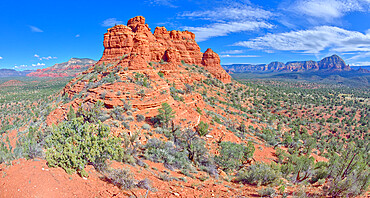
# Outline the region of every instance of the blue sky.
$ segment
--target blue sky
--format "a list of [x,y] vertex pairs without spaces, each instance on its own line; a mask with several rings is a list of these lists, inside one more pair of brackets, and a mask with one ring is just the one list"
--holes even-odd
[[24,1],[0,1],[0,68],[14,68],[18,70],[46,68],[56,63],[64,62],[73,57],[99,59],[103,51],[103,35],[107,29],[115,24],[126,24],[127,20],[135,16],[142,15],[153,31],[157,26],[164,26],[169,30],[189,30],[195,33],[197,41],[203,51],[210,47],[220,55],[222,64],[243,63],[268,63],[272,61],[317,60],[333,54],[339,54],[349,65],[370,65],[370,0],[285,0],[281,1],[273,0],[224,0],[220,1],[204,0],[183,0],[105,1],[66,1]]

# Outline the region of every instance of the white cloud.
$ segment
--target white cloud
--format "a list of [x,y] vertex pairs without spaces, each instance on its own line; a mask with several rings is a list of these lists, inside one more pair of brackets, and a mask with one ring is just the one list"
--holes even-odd
[[179,6],[177,6],[172,3],[175,0],[149,0],[146,2],[148,2],[153,5],[158,5],[165,6],[173,8],[177,8]]
[[307,30],[293,31],[284,33],[272,34],[268,34],[262,37],[236,43],[233,45],[247,47],[252,49],[269,51],[273,50],[284,51],[295,51],[299,52],[316,54],[327,49],[334,52],[356,52],[360,51],[365,52],[370,52],[370,35],[355,31],[351,31],[336,27],[330,26],[320,26]]
[[270,29],[275,27],[266,20],[270,18],[275,15],[269,11],[243,4],[229,2],[229,5],[224,6],[216,8],[212,10],[201,11],[185,12],[177,16],[193,19],[197,19],[209,21],[213,21],[213,23],[205,25],[201,27],[182,27],[196,34],[196,40],[199,42],[204,41],[208,39],[213,37],[226,36],[232,33],[247,31],[253,31],[261,29]]
[[43,63],[38,63],[36,64],[26,65],[22,65],[18,66],[16,65],[12,68],[17,69],[25,69],[30,68],[35,69],[31,67],[41,67],[46,65]]
[[225,36],[231,33],[241,32],[246,31],[253,31],[258,30],[264,28],[268,29],[273,28],[273,25],[269,23],[265,22],[253,21],[247,21],[243,22],[234,22],[220,23],[216,23],[204,26],[205,27],[184,27],[182,28],[193,32],[196,36],[196,41],[201,42],[213,37]]
[[123,22],[124,21],[120,21],[115,18],[109,18],[107,19],[102,22],[102,26],[105,27],[110,27],[114,26],[118,24],[122,24]]
[[244,21],[248,19],[267,19],[274,15],[272,14],[274,13],[258,8],[254,8],[250,6],[246,5],[234,5],[232,6],[217,8],[214,10],[187,12],[183,13],[179,16],[193,18],[197,18],[205,20],[217,21],[234,20],[240,20]]
[[48,56],[46,57],[41,57],[37,54],[36,54],[33,56],[40,60],[46,60],[57,59],[57,57]]
[[315,17],[327,21],[331,21],[336,18],[340,18],[349,12],[360,11],[367,11],[369,7],[370,1],[366,0],[298,0],[289,7],[288,6],[287,10],[297,13],[312,17]]
[[347,60],[356,60],[364,58],[366,58],[370,57],[370,52],[362,52],[358,53]]
[[80,36],[80,34],[75,35],[76,38],[79,38]]
[[4,58],[0,56],[0,60],[2,60]]
[[366,61],[362,62],[358,62],[350,64],[348,65],[353,66],[370,66],[370,62],[369,61]]
[[39,63],[35,64],[32,64],[33,67],[45,66],[45,64],[43,63]]
[[240,54],[244,52],[244,50],[227,50],[229,51],[224,51],[220,53],[222,54]]
[[254,58],[259,57],[261,56],[255,55],[231,55],[228,54],[224,55],[220,55],[221,58]]
[[39,28],[34,26],[29,25],[31,26],[29,26],[31,31],[34,32],[42,32],[44,31]]

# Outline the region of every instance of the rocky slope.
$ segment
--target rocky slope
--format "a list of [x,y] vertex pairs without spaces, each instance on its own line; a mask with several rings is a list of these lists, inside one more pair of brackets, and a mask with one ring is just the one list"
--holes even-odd
[[242,64],[224,65],[223,67],[228,70],[232,72],[244,72],[255,71],[260,72],[258,71],[277,72],[294,72],[317,71],[333,72],[348,71],[352,71],[351,67],[344,62],[344,60],[337,55],[333,55],[325,58],[318,62],[310,60],[311,61],[294,61],[285,63],[279,62],[273,62],[269,64],[261,64],[257,65],[247,64]]
[[53,66],[43,69],[38,69],[37,71],[27,74],[27,76],[40,77],[70,77],[75,76],[80,73],[84,71],[89,67],[93,65],[96,61],[86,58],[71,58],[69,61],[53,65]]
[[[153,35],[145,21],[144,17],[139,16],[129,20],[127,25],[118,25],[108,29],[104,36],[104,45],[105,49],[102,57],[98,62],[69,83],[62,92],[63,97],[69,98],[69,102],[62,105],[50,114],[48,118],[48,124],[57,123],[65,118],[70,105],[76,110],[81,106],[90,106],[99,100],[103,101],[107,112],[118,106],[123,107],[129,103],[135,111],[132,116],[144,115],[148,121],[155,116],[163,103],[169,103],[176,113],[174,123],[194,127],[198,125],[201,120],[208,119],[200,115],[195,109],[205,107],[204,99],[198,92],[192,91],[204,81],[209,80],[221,86],[231,82],[231,78],[221,66],[219,56],[209,48],[203,54],[194,39],[196,35],[187,31],[168,31],[163,27],[157,27]],[[133,122],[129,128],[140,129],[140,125]],[[116,131],[123,131],[122,127],[117,127]]]

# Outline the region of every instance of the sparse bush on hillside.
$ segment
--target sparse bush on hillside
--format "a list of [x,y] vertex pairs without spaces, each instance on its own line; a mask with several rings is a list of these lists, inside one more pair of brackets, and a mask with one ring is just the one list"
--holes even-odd
[[72,119],[76,118],[76,114],[72,106],[71,104],[68,112],[67,115],[68,120],[72,120]]
[[9,140],[7,141],[8,145],[4,142],[1,139],[0,144],[0,164],[6,162],[8,162],[14,159],[12,151],[12,148],[10,144]]
[[275,170],[270,166],[266,164],[262,163],[257,163],[252,165],[247,168],[242,169],[238,172],[236,181],[243,182],[250,184],[261,185],[266,185],[272,183],[276,181],[281,177],[281,173],[276,170]]
[[276,190],[274,188],[268,187],[267,188],[263,188],[257,191],[260,196],[263,197],[267,197],[274,198],[276,195]]
[[44,152],[43,151],[42,145],[43,137],[40,133],[41,132],[37,130],[33,127],[29,127],[27,135],[20,137],[17,142],[16,146],[15,151],[18,155],[18,157],[23,157],[27,159],[33,159],[39,157],[43,157]]
[[370,184],[369,151],[357,149],[353,143],[349,143],[347,148],[342,151],[339,155],[334,154],[330,159],[328,168],[329,172],[329,188],[327,191],[328,194],[334,197],[352,197],[360,195],[368,190]]
[[141,122],[145,120],[145,116],[140,114],[137,114],[136,117],[137,122]]
[[123,108],[120,106],[114,106],[110,113],[111,117],[116,120],[123,121],[125,117],[124,117],[123,113],[125,112]]
[[191,166],[190,161],[189,161],[187,156],[188,156],[187,152],[181,149],[176,147],[172,142],[163,142],[160,140],[153,138],[155,139],[150,139],[146,145],[145,146],[145,157],[150,160],[155,162],[164,163],[165,166],[171,169],[175,168],[180,169],[186,169],[190,167]]
[[208,130],[209,126],[208,123],[206,123],[202,121],[201,121],[197,127],[197,131],[200,137],[201,135],[201,137],[207,135],[209,131]]
[[231,142],[222,142],[218,145],[220,146],[219,153],[219,155],[215,156],[215,160],[218,165],[224,170],[228,171],[237,170],[241,168],[243,164],[253,157],[253,156],[255,149],[253,143],[249,142],[247,146]]
[[115,169],[107,171],[106,170],[105,176],[106,180],[122,189],[130,189],[134,187],[135,187],[135,181],[134,176],[130,171],[128,168],[124,168],[120,169]]
[[172,133],[175,144],[181,148],[186,150],[188,154],[188,158],[194,165],[199,167],[203,170],[207,172],[212,176],[213,176],[217,177],[218,175],[217,168],[214,162],[213,157],[209,154],[209,150],[205,147],[206,142],[201,138],[199,136],[197,132],[191,129],[186,129],[182,130],[177,130],[173,133]]
[[70,174],[76,171],[82,176],[86,177],[87,173],[84,169],[88,163],[96,164],[100,163],[104,163],[106,159],[122,160],[122,155],[124,154],[124,150],[121,146],[121,142],[120,138],[112,137],[109,136],[109,127],[105,126],[99,121],[95,124],[85,123],[83,118],[81,117],[61,123],[57,126],[53,127],[51,134],[46,140],[47,145],[46,158],[50,167],[60,167]]
[[80,105],[76,114],[76,117],[82,117],[85,122],[96,123],[99,121],[99,117],[103,114],[102,109],[104,104],[102,101],[98,100],[94,105],[88,106],[86,107],[82,105]]

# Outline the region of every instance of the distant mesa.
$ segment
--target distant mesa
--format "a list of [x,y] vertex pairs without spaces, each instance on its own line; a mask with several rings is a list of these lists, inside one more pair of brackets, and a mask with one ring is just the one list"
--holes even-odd
[[72,77],[76,76],[86,70],[95,63],[97,62],[93,60],[86,58],[71,58],[69,61],[53,65],[53,66],[43,69],[38,69],[37,71],[27,74],[27,76],[32,77]]
[[247,64],[242,64],[224,65],[223,67],[228,70],[232,72],[251,72],[255,71],[257,72],[261,71],[272,72],[295,72],[316,71],[333,72],[352,71],[353,69],[348,65],[345,62],[342,58],[337,55],[332,55],[332,56],[324,58],[320,61],[294,61],[285,63],[279,62],[272,62],[269,64],[261,64],[257,65]]
[[9,77],[18,77],[25,76],[30,73],[34,72],[36,70],[29,70],[19,71],[12,69],[0,69],[0,78]]

